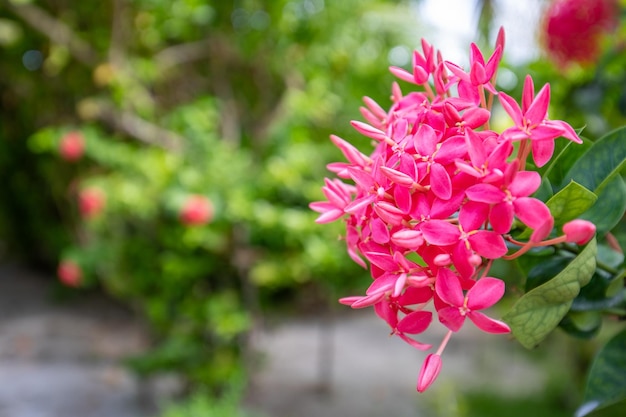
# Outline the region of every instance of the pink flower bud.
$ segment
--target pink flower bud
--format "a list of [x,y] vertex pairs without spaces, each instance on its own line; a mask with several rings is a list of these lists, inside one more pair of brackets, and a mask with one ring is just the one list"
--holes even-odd
[[59,146],[59,153],[62,158],[67,161],[71,162],[79,160],[82,156],[84,152],[84,147],[85,147],[83,135],[78,131],[73,131],[64,135],[61,139]]
[[214,212],[212,204],[210,200],[204,196],[200,195],[191,195],[186,200],[180,212],[179,217],[182,223],[189,226],[206,224],[212,220]]
[[430,387],[430,386],[436,379],[441,369],[442,363],[440,355],[436,354],[429,354],[425,359],[419,374],[417,386],[417,391],[421,393]]
[[79,286],[82,280],[82,271],[79,265],[77,265],[74,261],[68,260],[62,260],[58,266],[57,275],[60,281],[65,285],[71,287],[75,287]]
[[105,206],[106,202],[106,195],[100,188],[92,187],[88,187],[81,190],[78,197],[79,210],[83,218],[88,219],[93,218],[101,212]]
[[575,219],[563,225],[563,231],[566,237],[566,241],[569,242],[575,243],[579,245],[583,245],[590,241],[595,234],[596,230],[596,226],[589,221],[580,219]]

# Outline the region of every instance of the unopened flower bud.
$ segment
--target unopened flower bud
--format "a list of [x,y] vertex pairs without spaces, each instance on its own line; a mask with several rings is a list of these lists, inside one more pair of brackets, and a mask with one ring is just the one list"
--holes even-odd
[[441,369],[442,363],[440,355],[436,354],[429,354],[426,358],[422,366],[418,379],[417,387],[417,391],[421,393],[430,387],[430,386],[436,379]]
[[590,241],[595,234],[596,230],[596,226],[592,222],[585,220],[580,219],[576,219],[566,223],[563,227],[563,231],[566,237],[566,241],[569,242],[575,243],[578,245],[583,245]]

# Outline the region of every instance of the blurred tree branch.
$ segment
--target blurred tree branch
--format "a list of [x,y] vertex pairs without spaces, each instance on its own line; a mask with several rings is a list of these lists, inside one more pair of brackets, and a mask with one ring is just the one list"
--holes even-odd
[[34,29],[45,35],[54,42],[67,47],[72,56],[77,60],[85,65],[90,67],[94,66],[98,63],[99,59],[97,52],[86,42],[79,37],[68,25],[50,15],[44,10],[33,4],[16,4],[11,1],[4,2],[11,11]]
[[180,151],[185,142],[185,138],[177,133],[163,128],[157,125],[147,121],[128,111],[119,110],[112,104],[104,100],[92,99],[86,99],[79,103],[78,108],[78,112],[84,119],[91,120],[99,120],[115,130],[122,132],[144,143],[173,151]]
[[[181,149],[184,139],[181,135],[163,128],[138,116],[129,110],[118,110],[111,104],[98,101],[86,100],[78,105],[78,113],[83,118],[100,120],[111,127],[147,144],[154,145],[174,151]],[[53,42],[65,46],[73,57],[79,62],[90,68],[96,67],[100,60],[98,54],[90,44],[80,38],[69,26],[52,16],[41,8],[33,4],[15,4],[10,1],[3,1],[14,14],[36,30],[45,35]],[[126,68],[123,48],[124,40],[129,33],[122,20],[126,4],[125,0],[116,0],[114,7],[114,20],[112,25],[111,42],[109,53],[109,59],[113,65],[119,64]]]

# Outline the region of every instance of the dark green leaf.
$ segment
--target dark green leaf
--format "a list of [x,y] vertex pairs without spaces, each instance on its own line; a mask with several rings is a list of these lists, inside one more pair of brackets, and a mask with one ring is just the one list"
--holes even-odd
[[574,163],[565,178],[563,185],[567,181],[574,180],[598,195],[606,185],[616,176],[620,173],[626,164],[626,128],[620,128],[609,133],[594,143],[589,150]]
[[558,326],[572,336],[584,339],[588,339],[597,335],[602,323],[602,314],[596,311],[576,312],[570,311],[563,319]]
[[598,353],[595,358],[589,372],[585,391],[583,403],[576,413],[576,417],[583,417],[595,410],[626,400],[626,351],[626,330],[623,330],[612,338]]
[[528,292],[520,298],[502,319],[510,325],[513,334],[524,347],[532,348],[542,341],[560,322],[569,310],[573,300],[578,294],[581,287],[587,284],[593,275],[596,265],[595,258],[597,250],[595,238],[586,245],[579,255],[552,279]]
[[544,169],[540,170],[543,178],[548,179],[555,188],[562,184],[564,185],[568,183],[567,174],[570,169],[575,162],[592,146],[593,142],[583,137],[583,144],[577,144],[568,140],[555,140],[555,150],[554,155],[550,162]]
[[596,226],[598,235],[602,236],[613,228],[620,220],[623,216],[626,209],[626,185],[620,175],[612,179],[602,190],[598,195],[598,199],[594,205],[586,212],[579,217],[593,222]]
[[525,293],[547,282],[560,272],[572,261],[573,257],[571,256],[559,256],[558,255],[544,259],[528,271],[525,288]]

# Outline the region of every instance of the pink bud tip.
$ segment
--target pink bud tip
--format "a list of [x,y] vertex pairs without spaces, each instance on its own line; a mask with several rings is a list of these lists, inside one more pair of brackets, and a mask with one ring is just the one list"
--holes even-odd
[[429,354],[426,358],[422,366],[418,379],[417,387],[417,391],[421,393],[430,387],[437,377],[441,369],[442,363],[440,355],[436,354]]
[[563,231],[566,237],[566,241],[575,243],[579,245],[583,245],[590,241],[595,234],[596,230],[596,226],[589,221],[580,219],[575,219],[563,225]]

